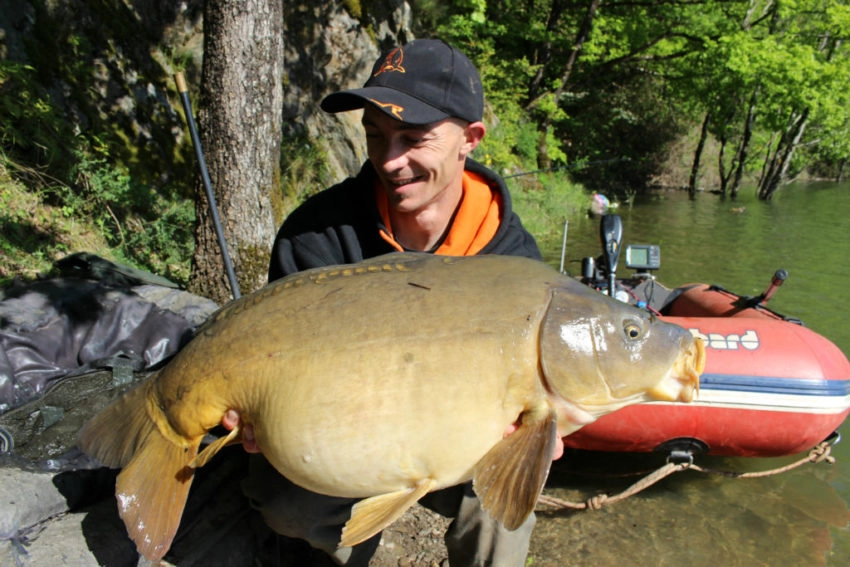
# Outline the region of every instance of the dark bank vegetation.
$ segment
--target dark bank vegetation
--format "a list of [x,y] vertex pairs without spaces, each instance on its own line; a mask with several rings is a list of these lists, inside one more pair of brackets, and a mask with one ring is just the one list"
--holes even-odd
[[[438,36],[463,48],[481,68],[488,105],[488,137],[474,156],[507,176],[522,214],[535,233],[558,230],[566,211],[584,208],[589,191],[600,191],[618,200],[659,185],[695,191],[714,191],[732,198],[745,189],[767,200],[788,181],[803,175],[841,179],[850,150],[847,78],[850,74],[850,8],[841,0],[461,0],[457,1],[411,0],[410,22],[395,24],[396,38]],[[98,2],[27,0],[0,10],[0,270],[0,280],[45,271],[59,254],[85,248],[187,284],[195,245],[194,159],[170,76],[184,70],[193,86],[201,82],[203,3],[198,0],[181,4],[149,0]],[[330,150],[307,124],[317,108],[301,107],[284,121],[276,186],[269,188],[276,223],[306,195],[348,174],[331,166]],[[310,44],[337,18],[377,36],[377,21],[403,3],[392,0],[351,0],[323,8],[284,2],[284,42]],[[316,99],[342,85],[314,83],[305,87]],[[295,74],[286,69],[283,80],[285,102],[295,84]],[[228,0],[208,0],[207,5],[228,7]],[[313,25],[321,10],[329,22]]]

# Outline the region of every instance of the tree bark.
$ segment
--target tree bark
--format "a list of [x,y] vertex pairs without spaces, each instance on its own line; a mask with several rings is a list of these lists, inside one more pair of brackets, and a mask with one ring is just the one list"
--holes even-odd
[[[589,38],[601,0],[591,0],[581,24],[572,49],[568,57],[565,67],[553,96],[556,103],[565,90],[570,80],[572,72],[585,43]],[[547,140],[552,121],[551,116],[545,116],[538,128],[538,168],[547,170],[551,164],[548,151]],[[532,94],[533,98],[528,106],[531,107],[542,94],[536,85]],[[535,84],[539,85],[539,81],[535,77]]]
[[737,155],[737,165],[734,178],[730,190],[730,198],[736,199],[742,181],[747,159],[749,154],[749,148],[752,136],[755,120],[756,107],[760,88],[757,86],[751,97],[740,145]]
[[[204,55],[198,121],[199,133],[227,243],[241,291],[246,294],[265,284],[270,250],[275,232],[271,203],[271,192],[279,189],[283,91],[283,0],[207,0],[204,10]],[[222,304],[232,297],[207,200],[199,177],[196,183],[196,246],[189,288]]]
[[787,179],[793,155],[800,143],[806,128],[809,110],[805,109],[801,112],[793,112],[789,120],[789,124],[779,142],[767,172],[760,183],[758,195],[760,199],[769,200]]
[[691,199],[695,199],[696,189],[696,182],[700,167],[701,158],[703,153],[706,141],[708,137],[708,128],[711,121],[711,111],[707,112],[703,121],[697,146],[694,152],[694,156],[688,184],[688,192]]

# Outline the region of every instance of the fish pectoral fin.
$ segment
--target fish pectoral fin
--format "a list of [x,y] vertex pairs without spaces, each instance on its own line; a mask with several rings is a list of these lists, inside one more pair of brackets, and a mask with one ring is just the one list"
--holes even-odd
[[340,547],[346,547],[353,546],[364,541],[378,533],[397,519],[409,508],[432,489],[437,482],[430,478],[419,481],[415,487],[364,499],[353,506],[351,517],[343,529],[340,543]]
[[237,425],[227,435],[217,439],[205,447],[188,465],[190,468],[195,469],[206,465],[220,450],[226,446],[239,441],[241,434],[242,428]]
[[545,483],[554,454],[557,438],[557,415],[549,410],[545,415],[525,415],[519,428],[512,434],[495,445],[476,465],[473,475],[473,486],[484,508],[494,518],[511,530],[518,528],[533,510]]

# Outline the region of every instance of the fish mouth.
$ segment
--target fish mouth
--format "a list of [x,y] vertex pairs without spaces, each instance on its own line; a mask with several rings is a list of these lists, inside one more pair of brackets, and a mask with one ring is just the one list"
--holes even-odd
[[699,378],[705,368],[705,346],[703,340],[698,337],[694,337],[689,346],[683,350],[663,380],[647,393],[655,400],[670,401],[691,402],[699,390]]

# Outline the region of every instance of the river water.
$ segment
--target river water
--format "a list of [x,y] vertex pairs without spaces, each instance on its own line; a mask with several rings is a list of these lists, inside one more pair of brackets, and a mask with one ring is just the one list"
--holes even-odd
[[[687,471],[674,474],[635,496],[595,511],[540,511],[529,558],[533,567],[576,566],[606,567],[687,565],[706,566],[850,566],[850,425],[846,421],[839,430],[845,439],[831,449],[837,463],[811,463],[776,476],[745,479]],[[692,202],[683,191],[638,198],[631,207],[622,205],[614,211],[623,218],[624,243],[657,244],[661,249],[661,267],[656,276],[668,288],[695,281],[718,284],[740,295],[756,295],[764,291],[778,267],[787,270],[790,276],[769,302],[772,309],[803,320],[806,326],[832,340],[846,355],[850,354],[850,220],[850,184],[810,183],[786,186],[769,202],[760,202],[752,195],[742,194],[737,201],[721,200],[717,195],[701,194]],[[664,456],[574,452],[554,464],[545,494],[578,503],[597,493],[618,494],[648,472],[664,464]],[[581,270],[581,257],[600,255],[599,220],[580,216],[568,219],[565,270],[577,276]],[[799,460],[806,454],[780,458],[727,458],[697,457],[695,464],[715,470],[742,472],[770,470]],[[547,261],[556,267],[560,264],[562,235],[540,240]],[[621,255],[619,273],[625,276],[624,259]]]

